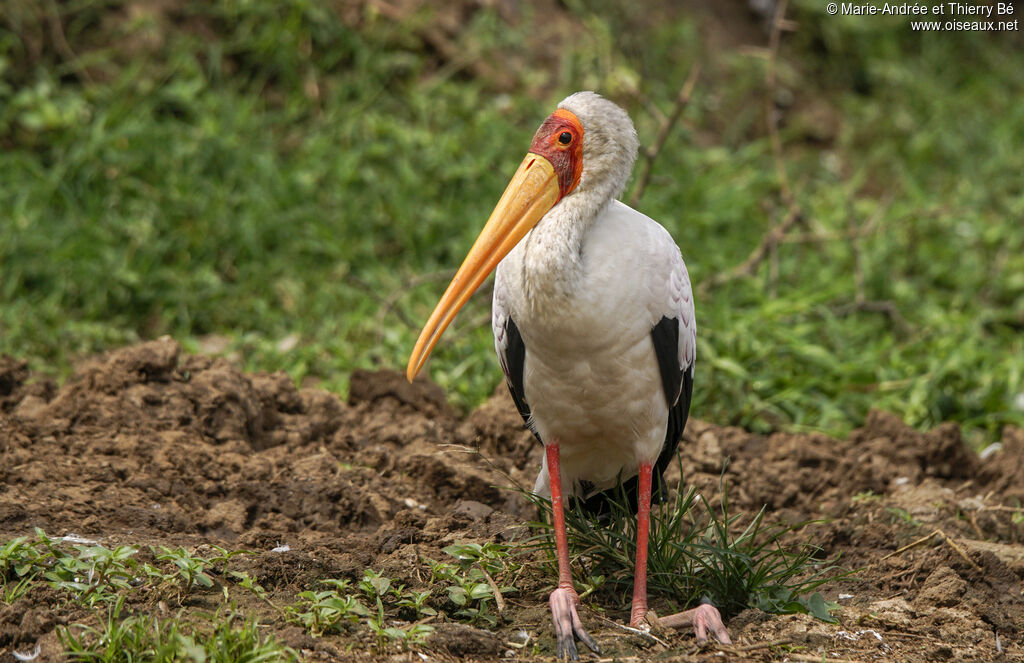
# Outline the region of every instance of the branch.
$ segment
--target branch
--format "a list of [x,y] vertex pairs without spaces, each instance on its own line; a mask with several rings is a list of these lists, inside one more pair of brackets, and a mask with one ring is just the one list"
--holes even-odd
[[663,120],[654,144],[648,149],[643,152],[644,160],[638,180],[629,200],[628,204],[635,208],[638,204],[650,179],[654,163],[659,155],[673,127],[679,119],[683,110],[688,103],[700,73],[700,64],[695,64],[691,69],[689,75],[678,93],[671,114]]
[[797,222],[802,220],[802,215],[797,205],[791,205],[785,217],[763,237],[761,242],[748,256],[744,261],[726,272],[718,274],[700,284],[699,289],[703,295],[709,290],[730,281],[746,276],[752,276],[771,251]]
[[853,313],[860,312],[879,313],[888,317],[893,324],[901,333],[908,335],[914,330],[907,321],[896,304],[889,300],[867,300],[862,299],[832,308],[834,314],[841,317]]
[[71,47],[66,38],[63,28],[60,10],[55,0],[49,0],[47,7],[47,17],[50,34],[57,52],[66,60],[68,64],[84,82],[90,84],[94,82],[87,68],[78,64],[78,58]]
[[[397,303],[411,291],[425,284],[436,281],[452,280],[455,273],[455,269],[447,269],[414,276],[405,280],[401,286],[397,288],[386,298],[378,298],[382,305],[378,313],[376,323],[382,329],[386,317],[394,310]],[[416,324],[411,322],[402,312],[395,310],[396,314],[402,322],[411,328],[416,329]],[[356,283],[365,289],[369,290],[368,284],[362,283]]]
[[803,213],[794,198],[783,158],[782,147],[775,110],[776,64],[781,30],[786,22],[784,18],[787,0],[780,0],[776,6],[771,26],[770,43],[766,71],[765,116],[772,149],[773,159],[782,200],[788,210],[781,221],[766,233],[761,242],[742,263],[701,283],[698,288],[702,294],[726,282],[745,276],[752,276],[766,258],[771,257],[770,288],[775,291],[778,273],[777,247],[792,227],[803,220]]
[[779,135],[777,114],[775,113],[776,85],[776,66],[780,35],[787,3],[787,0],[782,0],[776,4],[771,29],[769,47],[769,55],[766,68],[766,81],[767,91],[765,97],[765,114],[776,171],[783,200],[788,204],[793,204],[793,197],[783,159],[781,139]]

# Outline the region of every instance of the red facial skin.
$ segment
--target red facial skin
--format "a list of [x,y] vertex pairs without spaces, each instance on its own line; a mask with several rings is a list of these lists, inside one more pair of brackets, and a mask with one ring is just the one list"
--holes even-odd
[[[531,144],[530,151],[548,159],[557,175],[560,192],[559,200],[570,192],[579,184],[582,168],[583,128],[577,117],[570,111],[563,109],[556,109],[544,122],[537,131]],[[561,134],[568,132],[572,136],[567,144],[560,143]]]

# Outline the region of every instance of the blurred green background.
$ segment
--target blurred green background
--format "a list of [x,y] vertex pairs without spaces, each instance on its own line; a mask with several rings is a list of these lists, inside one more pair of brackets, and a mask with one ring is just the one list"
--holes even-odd
[[[701,76],[659,156],[638,207],[667,226],[682,248],[698,291],[699,347],[694,416],[758,430],[815,429],[841,434],[860,424],[870,407],[895,411],[916,427],[961,421],[975,445],[996,439],[1005,423],[1024,424],[1024,45],[1021,33],[914,33],[905,17],[829,17],[820,2],[790,2],[777,58],[770,57],[768,20],[743,1],[642,3],[367,0],[316,2],[308,0],[6,0],[0,7],[0,351],[28,359],[38,372],[63,377],[83,355],[165,334],[181,339],[190,350],[223,353],[253,370],[287,370],[295,379],[343,392],[354,367],[402,368],[421,325],[527,149],[533,131],[561,98],[578,89],[596,89],[629,108],[645,146],[650,146],[688,73],[697,65]],[[467,410],[488,396],[501,380],[487,322],[490,299],[484,291],[464,310],[435,353],[428,372]],[[788,213],[765,121],[769,111],[778,123],[784,167],[801,217],[750,276],[726,278]],[[766,70],[774,60],[775,86],[766,84]]]

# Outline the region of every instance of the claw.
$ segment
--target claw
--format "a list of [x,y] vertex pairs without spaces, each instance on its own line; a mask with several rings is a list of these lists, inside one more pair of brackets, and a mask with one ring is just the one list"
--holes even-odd
[[580,601],[577,593],[570,587],[559,587],[551,593],[549,601],[557,640],[557,658],[562,659],[578,660],[579,656],[575,641],[577,638],[585,644],[596,653],[600,653],[597,643],[584,629],[578,613],[578,608]]

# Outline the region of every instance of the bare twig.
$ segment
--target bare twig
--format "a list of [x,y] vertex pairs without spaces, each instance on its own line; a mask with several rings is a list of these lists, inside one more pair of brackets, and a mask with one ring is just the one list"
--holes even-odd
[[415,330],[418,326],[412,321],[399,309],[394,309],[388,298],[379,293],[375,287],[358,277],[350,274],[344,278],[349,283],[356,286],[376,300],[385,308],[389,311],[393,309],[397,317],[402,323],[411,329]]
[[667,119],[665,115],[653,100],[641,90],[637,84],[631,79],[626,78],[622,83],[626,93],[642,105],[659,126],[664,123]]
[[880,313],[888,317],[893,324],[903,334],[910,334],[913,330],[912,326],[906,320],[895,303],[888,300],[860,300],[832,308],[833,313],[839,316],[843,316],[853,313],[859,312]]
[[823,243],[835,241],[849,241],[869,236],[875,232],[876,228],[869,228],[865,226],[856,230],[841,232],[817,233],[812,232],[786,235],[779,240],[780,243],[804,244]]
[[[833,313],[840,316],[858,312],[880,313],[888,317],[897,330],[905,335],[911,333],[912,328],[893,301],[885,300],[868,300],[863,256],[856,242],[850,241],[849,246],[853,259],[854,293],[854,302],[832,308]],[[857,237],[873,233],[884,210],[888,208],[891,195],[867,221],[856,227],[854,221],[855,215],[852,210],[852,201],[848,207],[846,237]]]
[[448,449],[470,455],[475,455],[487,465],[490,469],[498,474],[507,481],[517,491],[521,493],[532,492],[532,488],[528,488],[524,486],[499,466],[478,448],[451,443],[442,443],[438,445],[444,449]]
[[688,103],[700,74],[700,64],[695,64],[691,69],[677,96],[671,113],[662,122],[657,136],[652,146],[643,152],[644,159],[638,179],[628,203],[632,208],[637,206],[649,181],[654,163],[662,150],[673,127],[677,122],[683,110]]
[[977,511],[969,511],[969,522],[972,527],[974,531],[977,535],[979,540],[984,540],[985,536],[979,525],[977,521]]
[[476,566],[481,571],[492,590],[494,595],[496,607],[499,615],[504,612],[506,605],[505,600],[499,587],[482,564],[477,563]]
[[787,645],[792,643],[792,639],[781,639],[772,641],[742,646],[733,646],[723,645],[723,647],[729,647],[732,651],[745,652],[755,651],[760,649],[771,648]]
[[793,198],[783,158],[781,141],[778,130],[778,119],[775,111],[776,89],[776,63],[781,31],[788,0],[780,0],[776,5],[770,33],[769,52],[766,69],[766,77],[767,91],[765,97],[765,112],[775,166],[783,199],[788,204],[792,203]]
[[786,653],[786,655],[789,659],[799,661],[805,661],[809,663],[820,663],[823,661],[827,661],[827,663],[862,663],[854,659],[836,658],[825,658],[820,654],[815,655],[796,653]]
[[930,540],[937,536],[944,542],[976,571],[983,572],[982,567],[976,562],[964,551],[962,547],[958,544],[942,530],[935,530],[930,534],[907,545],[881,558],[880,562],[895,556],[901,554]]
[[782,146],[775,109],[776,65],[781,30],[786,23],[784,19],[787,0],[782,0],[776,5],[771,31],[766,71],[765,116],[781,198],[787,210],[781,221],[768,231],[760,243],[742,263],[701,283],[698,289],[703,293],[726,282],[746,276],[752,276],[765,258],[771,258],[770,265],[771,270],[769,286],[774,292],[778,276],[778,263],[777,246],[794,226],[803,220],[803,215],[794,198],[783,158]]
[[596,617],[607,624],[633,634],[648,638],[657,643],[667,648],[669,647],[668,643],[646,630],[621,624],[598,613],[593,613]]
[[58,5],[55,0],[51,0],[48,4],[48,23],[50,34],[56,49],[80,77],[87,83],[94,83],[93,79],[86,68],[78,65],[76,55],[67,40],[63,28],[62,19]]
[[[866,299],[866,291],[864,270],[862,253],[856,243],[850,242],[849,248],[853,258],[855,297],[855,303],[863,303]],[[852,209],[853,204],[852,200],[847,200],[847,209],[848,213],[846,218],[848,229],[854,225],[854,215]]]
[[489,307],[484,312],[468,321],[461,324],[457,329],[449,334],[450,342],[455,343],[470,333],[478,328],[490,325],[492,315]]
[[779,266],[779,242],[782,237],[776,239],[769,244],[769,294],[772,299],[777,298],[778,294]]
[[[509,88],[515,82],[506,68],[494,67],[489,59],[480,56],[476,49],[466,48],[458,44],[447,34],[443,30],[432,24],[418,25],[414,23],[409,26],[418,37],[438,53],[447,65],[443,76],[449,76],[465,68],[469,69],[477,78],[495,83],[498,88]],[[390,20],[400,23],[408,19],[411,13],[404,9],[390,4],[384,0],[373,0],[372,5],[374,9]]]
[[943,538],[948,545],[976,571],[983,574],[983,568],[976,562],[951,538],[943,532],[940,532]]
[[754,249],[744,261],[726,272],[720,273],[700,284],[699,289],[703,292],[732,280],[746,276],[752,276],[760,265],[769,254],[771,250],[802,217],[800,209],[793,204],[782,221],[771,229],[762,239],[761,243]]
[[909,550],[925,543],[933,538],[937,534],[939,534],[938,529],[930,534],[902,547],[893,552],[886,555],[881,558],[880,561],[886,560],[892,557],[900,555]]
[[[450,280],[455,275],[455,270],[447,269],[414,276],[405,280],[401,287],[397,288],[387,297],[381,300],[382,304],[378,312],[376,322],[378,329],[383,329],[385,319],[395,307],[399,301],[411,291],[427,283],[438,281]],[[397,316],[402,317],[400,311]]]

